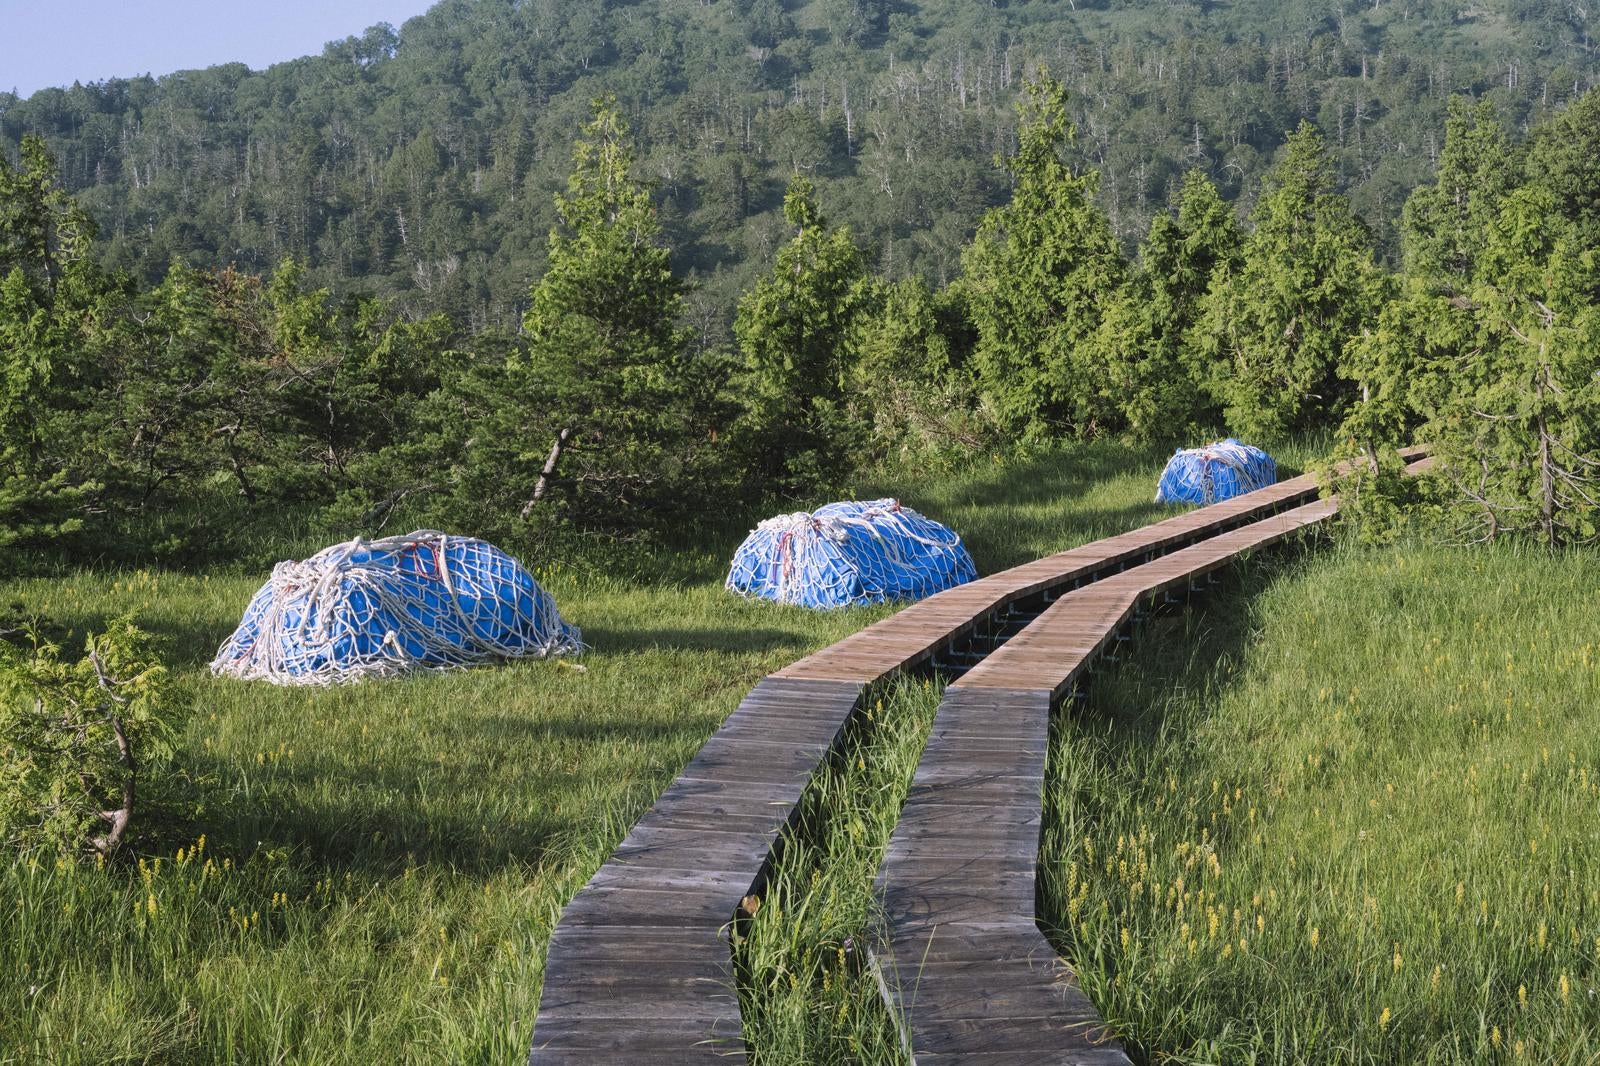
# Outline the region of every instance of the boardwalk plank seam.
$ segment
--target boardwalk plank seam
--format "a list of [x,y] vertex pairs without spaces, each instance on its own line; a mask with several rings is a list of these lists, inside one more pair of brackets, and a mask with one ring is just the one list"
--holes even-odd
[[[881,993],[897,1020],[907,1052],[916,1064],[1005,1062],[1097,1066],[1129,1062],[1036,924],[1035,885],[1050,710],[1133,614],[1138,604],[1325,520],[1338,510],[1335,498],[1308,503],[1231,530],[1064,594],[1016,636],[947,688],[878,876],[884,925],[872,957]],[[991,803],[995,779],[1008,782],[1008,807]],[[992,746],[995,731],[1012,741],[1010,748]],[[973,812],[1007,810],[1000,820]],[[1414,474],[1429,465],[1423,458],[1407,468]],[[1033,819],[1021,818],[1023,804]]]
[[924,599],[763,679],[748,695],[564,909],[550,942],[529,1061],[532,1066],[572,1063],[745,1062],[729,931],[739,900],[762,886],[776,844],[819,765],[835,747],[868,686],[932,661],[964,640],[974,641],[974,653],[961,658],[982,661],[981,641],[1003,649],[1016,639],[1005,618],[1030,601],[1042,608],[1090,582],[1120,573],[1316,496],[1317,480],[1308,475],[1014,567]]

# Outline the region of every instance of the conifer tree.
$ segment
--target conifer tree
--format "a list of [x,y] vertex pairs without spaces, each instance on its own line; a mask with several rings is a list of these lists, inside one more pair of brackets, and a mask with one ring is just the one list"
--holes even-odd
[[1588,299],[1600,301],[1600,223],[1600,88],[1593,88],[1531,132],[1526,162],[1526,183],[1546,191],[1552,219],[1566,223],[1573,247],[1593,251],[1597,258],[1587,265],[1574,265],[1588,277],[1574,282]]
[[866,311],[858,316],[850,341],[853,353],[850,386],[852,402],[877,449],[897,449],[904,453],[970,446],[982,440],[973,420],[969,383],[960,371],[966,323],[963,310],[950,289],[936,294],[918,277],[895,283],[879,282]]
[[281,378],[271,370],[276,356],[267,332],[260,279],[233,271],[210,272],[175,263],[161,284],[139,298],[139,324],[122,330],[115,344],[117,386],[107,401],[114,415],[101,439],[102,462],[118,476],[116,489],[125,507],[136,508],[164,502],[162,496],[192,495],[215,475],[225,477],[239,497],[251,505],[260,501],[264,488],[258,467],[271,458],[289,466],[300,458],[298,444],[282,418]]
[[854,448],[845,392],[850,374],[850,331],[867,295],[865,263],[848,227],[830,228],[818,206],[811,180],[796,175],[786,195],[783,212],[796,234],[777,254],[773,270],[741,298],[733,328],[746,366],[742,384],[746,409],[740,421],[739,441],[762,488],[795,494],[836,483],[847,468]]
[[1068,118],[1066,92],[1060,83],[1043,76],[1026,84],[1018,103],[1018,146],[1014,156],[996,161],[1013,176],[1011,201],[986,213],[962,259],[964,275],[960,283],[977,335],[972,364],[981,398],[1002,430],[1024,436],[1063,432],[1084,436],[1113,425],[1118,415],[1107,397],[1109,382],[1095,339],[1105,301],[1123,280],[1124,261],[1106,218],[1092,200],[1099,181],[1096,171],[1075,173],[1063,155],[1075,132]]
[[1461,285],[1474,274],[1477,261],[1505,197],[1517,183],[1519,159],[1489,100],[1472,103],[1459,96],[1450,98],[1444,145],[1439,157],[1434,181],[1414,189],[1403,208],[1401,234],[1406,274],[1442,286]]
[[1192,335],[1213,274],[1234,267],[1241,239],[1234,213],[1203,173],[1193,171],[1185,177],[1178,215],[1157,214],[1141,249],[1139,268],[1107,303],[1098,341],[1110,383],[1109,401],[1117,405],[1128,433],[1138,440],[1177,441],[1220,423],[1220,412],[1208,392],[1209,369]]
[[1552,224],[1561,208],[1551,191],[1532,184],[1509,195],[1486,241],[1480,272],[1466,297],[1432,304],[1434,312],[1415,332],[1427,347],[1410,363],[1409,403],[1420,416],[1417,433],[1434,443],[1444,477],[1454,485],[1457,512],[1474,535],[1488,540],[1507,532],[1524,532],[1550,547],[1594,539],[1600,528],[1600,306],[1588,295],[1594,282],[1595,251],[1583,243],[1576,224]]
[[1347,347],[1380,305],[1385,279],[1374,266],[1368,233],[1335,188],[1332,166],[1320,133],[1304,122],[1286,143],[1283,159],[1268,173],[1265,191],[1252,214],[1254,228],[1244,242],[1238,267],[1214,277],[1197,337],[1201,351],[1211,364],[1212,387],[1231,429],[1263,441],[1281,440],[1290,433],[1337,423],[1353,395],[1347,363]]
[[83,436],[77,417],[95,383],[96,368],[89,358],[86,333],[105,312],[110,287],[90,257],[95,226],[61,184],[57,167],[41,138],[30,134],[22,139],[19,165],[13,165],[0,153],[0,547],[18,541],[40,541],[80,530],[82,508],[98,486],[81,468]]
[[689,428],[685,390],[690,336],[680,323],[684,288],[672,273],[648,187],[635,177],[627,127],[614,99],[595,102],[593,116],[575,146],[567,192],[556,199],[561,224],[548,235],[548,267],[533,287],[523,326],[525,345],[510,356],[503,372],[481,393],[491,408],[484,424],[474,427],[466,492],[480,499],[501,499],[525,520],[546,502],[559,497],[566,511],[584,521],[614,522],[617,512],[665,502],[682,478]]
[[[1583,110],[1600,107],[1600,93],[1592,93],[1533,136],[1524,176],[1509,184],[1496,157],[1516,158],[1487,124],[1493,115],[1478,109],[1477,124],[1453,122],[1438,181],[1417,191],[1406,210],[1409,276],[1402,294],[1385,308],[1375,329],[1356,346],[1364,399],[1346,423],[1346,434],[1373,452],[1376,442],[1397,442],[1411,436],[1431,442],[1450,493],[1443,502],[1455,530],[1477,540],[1520,532],[1551,546],[1594,540],[1600,530],[1600,273],[1590,228],[1598,217],[1588,206],[1600,203],[1600,171],[1585,155],[1600,137],[1588,131]],[[1464,234],[1439,254],[1430,227],[1443,217],[1445,231]]]
[[1350,412],[1341,433],[1348,446],[1376,461],[1384,444],[1400,442],[1419,423],[1411,393],[1435,369],[1446,365],[1454,351],[1470,349],[1472,328],[1459,311],[1471,301],[1453,298],[1472,287],[1482,270],[1481,259],[1506,199],[1519,182],[1520,148],[1511,144],[1491,102],[1452,97],[1434,182],[1418,186],[1403,207],[1401,233],[1405,269],[1396,294],[1383,307],[1375,322],[1353,342],[1351,363],[1360,401]]

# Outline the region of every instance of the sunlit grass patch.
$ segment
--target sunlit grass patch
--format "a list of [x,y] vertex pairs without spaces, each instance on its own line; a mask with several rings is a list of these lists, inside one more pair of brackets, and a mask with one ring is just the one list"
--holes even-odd
[[[1059,718],[1045,848],[1045,909],[1091,993],[1137,1050],[1187,1061],[1517,1061],[1596,1061],[1596,842],[1600,757],[1593,727],[1600,635],[1590,608],[1600,569],[1591,557],[1412,548],[1315,550],[1234,571],[1223,592],[1137,634],[1132,664],[1096,675],[1091,704]],[[178,761],[188,775],[172,795],[151,796],[131,860],[101,868],[40,858],[0,862],[0,1062],[522,1062],[527,1054],[549,933],[562,907],[757,678],[889,612],[885,608],[825,614],[741,600],[721,589],[721,568],[741,532],[677,553],[631,547],[626,565],[527,559],[592,645],[584,670],[533,662],[314,692],[211,679],[204,667],[265,574],[81,571],[4,590],[82,634],[131,609],[157,635],[193,702]],[[746,1034],[762,1062],[900,1062],[901,1050],[859,955],[875,904],[870,887],[940,691],[911,681],[884,691],[883,717],[830,766],[806,801],[806,828],[786,854],[747,941]],[[984,573],[1170,514],[1150,501],[1164,456],[1107,444],[883,478],[857,495],[893,494],[964,533]]]
[[82,634],[131,609],[160,636],[194,703],[176,761],[188,777],[173,795],[154,797],[135,827],[137,854],[103,869],[42,857],[0,863],[0,1062],[516,1062],[526,1057],[549,933],[563,905],[757,678],[877,617],[882,609],[823,614],[739,600],[711,582],[654,586],[602,575],[552,571],[541,575],[594,647],[581,672],[556,662],[534,662],[321,690],[212,679],[204,667],[260,578],[152,573],[81,573],[58,580],[14,583],[7,593]]
[[1286,567],[1250,566],[1246,589],[1138,633],[1132,663],[1095,677],[1088,705],[1061,722],[1053,753],[1044,857],[1044,911],[1092,996],[1133,1045],[1154,1061],[1441,1062],[1600,1060],[1600,672],[1600,628],[1592,612],[1600,565],[1592,556],[1413,547],[1388,551],[1343,549]]
[[868,964],[868,950],[875,927],[876,903],[873,881],[902,806],[943,686],[932,679],[905,679],[873,689],[855,715],[843,745],[811,781],[798,807],[796,825],[782,840],[778,860],[738,947],[745,1037],[754,1061],[764,1066],[902,1062],[897,1029]]

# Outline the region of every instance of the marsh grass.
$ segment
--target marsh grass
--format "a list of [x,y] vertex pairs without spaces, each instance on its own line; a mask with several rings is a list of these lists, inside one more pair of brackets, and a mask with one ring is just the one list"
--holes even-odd
[[1453,549],[1409,545],[1383,550],[1343,547],[1283,561],[1250,561],[1234,591],[1152,624],[1136,636],[1131,660],[1094,677],[1084,706],[1058,718],[1047,798],[1041,916],[1077,967],[1084,986],[1139,1057],[1151,1062],[1439,1063],[1600,1061],[1600,631],[1593,611],[1600,561],[1582,553],[1556,557],[1511,548]]
[[905,678],[877,687],[865,697],[839,749],[821,767],[798,804],[795,825],[783,836],[754,917],[745,925],[736,955],[741,969],[741,1006],[747,1045],[759,1066],[819,1066],[862,1062],[899,1064],[904,1061],[895,1024],[882,1000],[866,956],[877,918],[873,881],[928,735],[942,684],[932,678]]
[[876,617],[870,610],[825,615],[740,601],[710,582],[667,588],[548,571],[543,578],[594,646],[582,673],[556,663],[533,663],[316,691],[210,679],[203,669],[257,583],[251,578],[83,573],[57,581],[13,584],[10,595],[82,632],[131,609],[160,635],[194,702],[177,760],[187,775],[160,798],[163,817],[138,823],[140,860],[100,868],[41,856],[0,863],[0,1062],[517,1062],[527,1054],[548,934],[562,906],[758,677]]
[[[738,600],[719,585],[742,528],[675,550],[633,546],[562,563],[529,559],[593,647],[582,671],[540,662],[314,692],[211,679],[204,667],[264,575],[256,566],[188,573],[80,568],[3,589],[82,636],[128,610],[158,636],[193,705],[179,743],[183,775],[140,816],[134,854],[103,869],[42,856],[0,861],[0,1063],[520,1063],[527,1053],[549,932],[562,906],[760,676],[883,615],[885,609],[819,614]],[[1442,714],[1452,687],[1481,680],[1468,652],[1515,655],[1506,693],[1563,701],[1570,744],[1552,736],[1508,759],[1551,747],[1552,769],[1525,765],[1535,781],[1595,768],[1577,705],[1595,694],[1565,663],[1595,632],[1580,606],[1596,585],[1591,561],[1418,552],[1316,555],[1284,576],[1251,566],[1243,595],[1158,624],[1192,627],[1138,643],[1144,666],[1096,688],[1109,702],[1073,717],[1052,814],[1077,842],[1091,821],[1108,847],[1138,827],[1132,811],[1156,797],[1144,776],[1171,767],[1201,803],[1213,780],[1272,788],[1267,770],[1349,741],[1352,717],[1325,724],[1350,686],[1362,686],[1363,730],[1397,656],[1410,652],[1408,707],[1381,748],[1393,761],[1472,719]],[[822,776],[750,933],[745,1001],[751,1050],[764,1062],[899,1062],[891,1026],[856,959],[874,905],[870,886],[939,692],[910,680],[883,692],[885,716]],[[1373,944],[1346,938],[1333,897],[1296,895],[1328,938],[1292,984],[1251,983],[1202,967],[1112,984],[1132,962],[1113,953],[1121,929],[1062,921],[1090,985],[1139,1046],[1205,1061],[1209,1046],[1292,1062],[1304,1047],[1412,1048],[1429,1033],[1477,1047],[1476,994],[1457,990],[1437,1022],[1422,1023],[1424,1000],[1362,992],[1383,961]],[[988,456],[947,468],[875,474],[857,495],[892,495],[963,532],[985,573],[1168,514],[1149,500],[1165,454],[1096,445],[1003,460]],[[1494,961],[1491,1005],[1517,1001],[1516,973],[1537,1013],[1568,975],[1568,1045],[1592,1049],[1596,1025],[1580,959],[1551,914],[1544,965],[1522,966],[1510,925],[1545,880],[1491,878],[1519,833],[1539,840],[1538,863],[1566,862],[1593,881],[1594,805],[1504,806],[1500,790],[1470,809],[1482,832],[1409,815],[1434,843],[1399,853],[1431,894],[1452,875],[1495,907],[1476,959]],[[1304,787],[1274,801],[1274,841],[1310,832],[1335,808]],[[1229,855],[1225,868],[1291,898],[1283,849]],[[1228,721],[1244,676],[1260,689],[1232,747],[1208,739]],[[1323,834],[1294,849],[1299,870],[1356,859]],[[1482,1015],[1510,1049],[1547,1017]],[[1478,787],[1515,790],[1521,772],[1490,762],[1482,741]],[[1435,558],[1434,584],[1405,584],[1383,567]],[[1427,947],[1405,942],[1402,977],[1426,981]],[[1566,660],[1520,651],[1542,624]],[[1436,634],[1453,658],[1423,674],[1422,643]],[[1448,771],[1464,777],[1468,763],[1442,763],[1429,802],[1448,798]],[[1399,889],[1378,898],[1388,922],[1411,901]],[[262,559],[315,548],[296,533]],[[1063,876],[1074,856],[1058,843],[1046,866]],[[1116,914],[1119,897],[1102,874],[1094,890]],[[1383,1043],[1369,1038],[1383,1004],[1392,1010]],[[1493,731],[1519,736],[1520,704]],[[1286,473],[1306,463],[1306,449],[1280,454]],[[1339,747],[1342,774],[1368,757]],[[1365,798],[1338,807],[1339,833]],[[1411,780],[1379,761],[1399,792]],[[1417,922],[1455,919],[1423,908]]]
[[[555,663],[532,663],[317,691],[211,679],[204,666],[238,619],[271,559],[306,554],[321,544],[286,515],[244,559],[194,572],[68,567],[45,579],[6,582],[3,599],[58,620],[74,642],[130,610],[156,635],[193,705],[178,744],[182,776],[140,812],[129,860],[100,869],[40,856],[0,861],[0,1063],[517,1063],[527,1056],[548,936],[561,907],[760,676],[887,613],[887,608],[823,614],[739,600],[720,588],[725,563],[744,531],[740,523],[679,548],[577,546],[567,561],[528,559],[592,646],[582,673]],[[1161,457],[1107,445],[1033,457],[1014,493],[1008,466],[985,458],[947,470],[880,473],[859,495],[894,495],[965,532],[986,569],[1146,520]],[[797,945],[800,958],[865,912],[876,862],[868,847],[821,845],[827,867],[817,886],[836,899],[837,924]],[[769,1001],[758,1042],[779,1061],[804,1061],[786,1046],[848,1048],[847,1032],[793,998]],[[796,882],[779,880],[777,914],[828,912]],[[858,988],[851,1000],[866,1017],[874,999]]]

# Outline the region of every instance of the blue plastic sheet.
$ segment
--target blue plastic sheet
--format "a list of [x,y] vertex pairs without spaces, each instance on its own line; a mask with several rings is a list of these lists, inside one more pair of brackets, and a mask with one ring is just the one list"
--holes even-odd
[[743,595],[820,609],[921,598],[971,580],[977,575],[973,561],[956,533],[891,499],[829,503],[813,512],[799,512],[764,520],[737,549],[726,584]]
[[241,622],[212,663],[213,673],[292,684],[323,684],[399,674],[414,669],[440,669],[504,658],[561,654],[582,650],[581,633],[562,619],[552,598],[516,560],[487,542],[421,530],[405,536],[335,545],[304,561],[280,563],[250,603]]
[[1160,480],[1155,498],[1157,502],[1203,505],[1228,499],[1275,483],[1277,478],[1275,461],[1260,449],[1230,438],[1198,448],[1177,450],[1166,466]]

